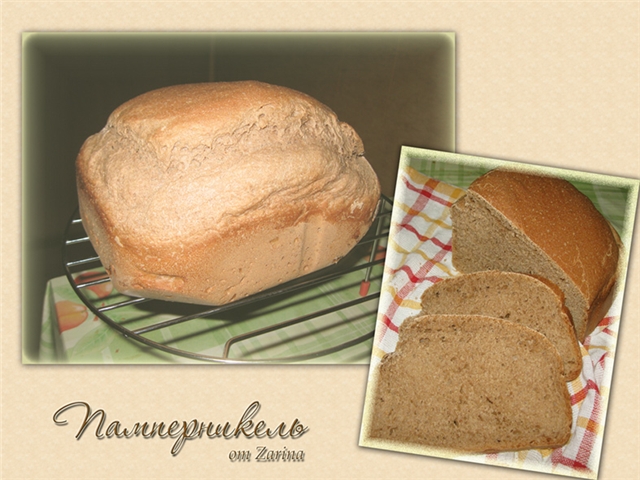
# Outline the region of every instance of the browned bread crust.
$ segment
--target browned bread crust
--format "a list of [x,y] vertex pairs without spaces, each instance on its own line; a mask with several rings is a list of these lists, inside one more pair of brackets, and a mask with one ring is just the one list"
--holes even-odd
[[89,237],[118,290],[133,295],[197,303],[223,304],[334,263],[357,243],[371,224],[380,193],[378,178],[364,157],[363,144],[354,130],[324,105],[301,92],[257,82],[223,82],[173,86],[149,92],[127,102],[113,112],[103,130],[87,139],[77,158],[77,182],[81,216]]
[[551,288],[547,283],[528,275],[510,272],[492,271],[482,271],[443,279],[425,291],[421,298],[422,306],[421,315],[432,314],[471,314],[502,318],[528,327],[546,336],[556,348],[563,361],[565,380],[570,382],[580,374],[582,367],[582,355],[568,311],[564,305],[562,292],[557,288]]
[[588,198],[567,181],[558,178],[497,169],[485,174],[472,183],[467,192],[452,208],[453,232],[453,264],[461,272],[495,269],[532,274],[546,278],[562,289],[576,329],[578,339],[582,341],[596,327],[612,302],[613,290],[617,275],[620,247],[619,238],[609,223],[598,211]]
[[557,448],[567,443],[571,435],[572,415],[569,393],[564,382],[562,362],[555,348],[544,336],[524,326],[492,317],[465,315],[429,315],[409,318],[400,326],[397,349],[383,358],[375,375],[371,418],[366,431],[369,437],[386,441],[479,453],[538,448]]

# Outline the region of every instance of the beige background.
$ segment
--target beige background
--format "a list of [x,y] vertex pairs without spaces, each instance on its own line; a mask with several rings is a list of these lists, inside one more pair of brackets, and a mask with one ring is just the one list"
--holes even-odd
[[[640,178],[639,8],[637,2],[581,2],[269,3],[75,3],[2,2],[2,10],[2,372],[2,478],[399,478],[520,479],[541,477],[533,473],[357,448],[358,435],[367,367],[218,367],[214,366],[84,367],[21,365],[20,316],[20,81],[20,34],[25,31],[64,30],[176,30],[455,31],[457,54],[457,148],[458,152]],[[139,421],[203,420],[217,422],[234,421],[254,399],[263,403],[259,417],[276,424],[298,418],[311,429],[300,440],[264,442],[273,448],[303,449],[306,455],[304,463],[231,463],[227,457],[231,449],[254,449],[260,442],[253,440],[199,440],[188,443],[177,457],[170,457],[171,440],[96,440],[91,430],[78,442],[74,437],[81,413],[69,412],[70,427],[55,427],[51,416],[62,404],[82,400],[107,411],[108,419],[130,424]],[[639,477],[639,285],[636,241],[631,260],[600,473],[600,479],[634,479]]]

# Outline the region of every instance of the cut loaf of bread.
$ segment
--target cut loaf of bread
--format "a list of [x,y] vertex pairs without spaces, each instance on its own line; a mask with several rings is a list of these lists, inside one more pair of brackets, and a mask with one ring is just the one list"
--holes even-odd
[[409,318],[401,325],[396,350],[383,358],[377,371],[373,393],[371,418],[367,428],[369,437],[394,442],[478,453],[539,448],[556,448],[568,442],[571,434],[572,415],[569,394],[564,381],[562,363],[556,349],[544,336],[524,326],[492,317],[461,315],[429,315]]
[[380,194],[378,178],[365,158],[361,138],[329,108],[301,92],[258,82],[218,82],[168,87],[146,93],[123,104],[111,114],[104,129],[86,140],[76,161],[80,211],[84,226],[115,286],[121,293],[178,301],[211,304],[224,304],[329,265],[346,255],[366,233],[374,217]]
[[595,328],[606,313],[612,302],[620,249],[620,242],[616,232],[588,198],[567,181],[557,178],[507,170],[494,170],[473,181],[464,196],[452,206],[452,258],[455,268],[464,273],[486,270],[502,270],[530,274],[548,279],[562,290],[576,330],[578,340],[583,341]]
[[502,318],[528,327],[546,336],[558,351],[563,361],[565,381],[570,381],[578,376],[582,368],[582,360],[581,351],[567,310],[564,305],[562,292],[555,286],[525,274],[495,271],[482,271],[443,279],[426,290],[422,296],[422,308],[421,315],[434,314],[471,314]]

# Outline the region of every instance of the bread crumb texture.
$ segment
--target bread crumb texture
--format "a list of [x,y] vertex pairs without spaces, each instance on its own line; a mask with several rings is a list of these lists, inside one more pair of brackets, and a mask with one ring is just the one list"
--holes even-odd
[[421,314],[465,314],[482,315],[500,318],[529,327],[547,337],[556,348],[563,361],[565,381],[571,381],[580,374],[582,367],[582,355],[569,312],[564,305],[562,292],[554,285],[529,275],[510,272],[490,271],[482,271],[443,279],[426,290],[421,298],[422,307]]
[[380,193],[378,179],[364,156],[363,144],[353,128],[339,120],[329,108],[303,93],[258,82],[222,82],[173,86],[146,93],[123,104],[112,113],[102,131],[86,139],[76,161],[80,210],[85,228],[118,290],[129,294],[200,303],[222,304],[328,265],[345,255],[361,238],[371,224]]
[[538,448],[554,448],[564,445],[570,439],[572,417],[569,394],[564,381],[562,363],[555,348],[544,336],[526,327],[502,319],[471,315],[424,315],[407,319],[401,326],[396,351],[385,356],[378,367],[369,432],[370,437],[387,441],[480,453]]

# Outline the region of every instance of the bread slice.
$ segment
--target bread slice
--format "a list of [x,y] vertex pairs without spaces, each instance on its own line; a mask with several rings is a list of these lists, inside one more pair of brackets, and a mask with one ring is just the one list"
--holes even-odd
[[400,326],[397,349],[383,358],[377,371],[368,434],[372,438],[394,442],[480,453],[538,448],[556,448],[568,442],[571,434],[572,415],[569,394],[564,381],[562,363],[556,349],[544,336],[524,326],[492,317],[464,315],[429,315],[409,318]]
[[619,238],[609,223],[598,211],[590,200],[567,181],[554,177],[534,175],[516,171],[494,170],[473,181],[465,195],[452,206],[452,260],[455,267],[463,273],[486,270],[501,270],[531,274],[548,279],[562,290],[575,327],[578,339],[582,341],[591,333],[606,313],[613,300],[613,288],[616,280],[620,246]]
[[502,318],[528,327],[546,336],[558,351],[563,361],[565,381],[570,381],[578,376],[582,368],[582,360],[581,351],[567,310],[564,306],[562,292],[556,287],[528,275],[510,272],[484,271],[444,279],[427,289],[422,296],[422,315],[433,314],[475,314]]
[[355,246],[371,225],[381,193],[377,176],[364,156],[364,148],[358,134],[325,105],[298,91],[258,82],[218,82],[172,86],[148,92],[121,105],[110,116],[104,129],[85,140],[76,162],[79,204],[84,228],[118,291],[138,296],[204,304],[225,304],[335,263]]

